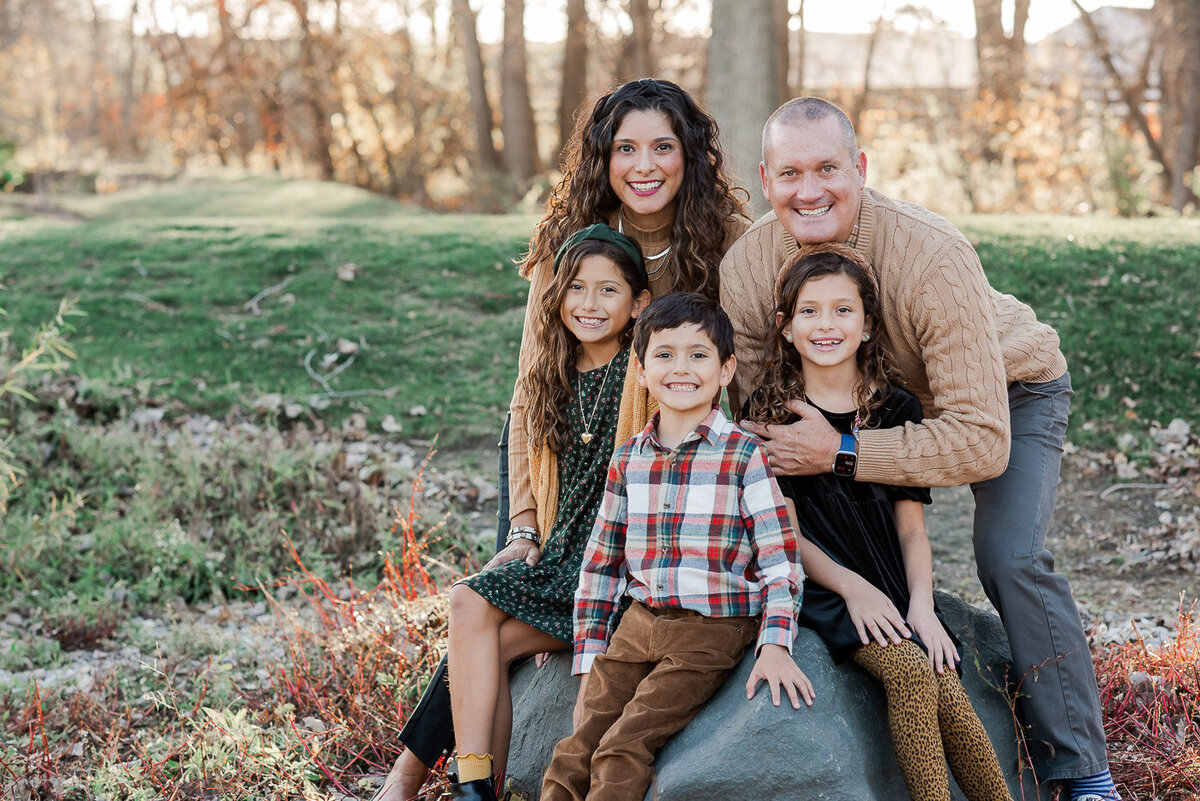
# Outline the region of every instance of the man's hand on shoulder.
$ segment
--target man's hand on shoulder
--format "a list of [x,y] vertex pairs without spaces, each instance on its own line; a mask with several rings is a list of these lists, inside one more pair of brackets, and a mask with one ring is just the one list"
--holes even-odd
[[840,436],[817,409],[801,401],[793,400],[787,404],[789,409],[801,418],[790,424],[773,424],[765,425],[745,420],[738,423],[741,427],[763,439],[767,444],[768,461],[773,471],[781,475],[814,475],[829,472],[841,442]]

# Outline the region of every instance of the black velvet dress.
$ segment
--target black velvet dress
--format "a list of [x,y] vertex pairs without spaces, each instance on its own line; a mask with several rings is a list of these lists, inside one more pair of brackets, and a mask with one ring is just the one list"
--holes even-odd
[[[802,534],[838,564],[857,573],[886,594],[902,615],[907,612],[910,598],[894,513],[895,501],[910,500],[928,504],[932,500],[928,489],[863,482],[829,473],[811,476],[776,476],[783,494],[794,501]],[[804,583],[798,622],[816,631],[826,643],[836,662],[843,662],[862,644],[842,596],[807,577]],[[899,388],[888,387],[882,407],[873,413],[869,428],[888,428],[922,420],[921,404],[913,395]],[[819,410],[839,433],[851,434],[855,413],[835,413]],[[925,645],[914,635],[913,640],[926,650]]]

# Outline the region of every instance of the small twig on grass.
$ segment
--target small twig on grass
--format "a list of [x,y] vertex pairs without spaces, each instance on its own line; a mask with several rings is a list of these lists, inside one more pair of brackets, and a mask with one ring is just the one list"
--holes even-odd
[[368,389],[337,391],[332,391],[311,396],[315,398],[336,399],[371,396],[389,398],[394,397],[398,391],[398,387],[392,387],[382,390]]
[[452,326],[448,324],[444,325],[438,326],[433,326],[421,332],[407,338],[407,344],[410,345],[415,342],[425,339],[448,329]]
[[243,304],[243,309],[254,314],[259,314],[259,303],[267,298],[280,293],[294,280],[296,276],[289,276],[277,284],[264,289],[249,300]]
[[130,292],[121,294],[121,298],[135,301],[139,303],[145,308],[163,313],[169,316],[176,314],[177,310],[155,301],[140,293]]
[[1098,496],[1102,501],[1109,495],[1118,490],[1133,489],[1166,489],[1169,485],[1165,483],[1124,483],[1112,485],[1101,491]]
[[320,384],[326,391],[326,393],[332,395],[334,391],[328,382],[353,364],[356,356],[352,354],[349,359],[325,376],[322,376],[311,367],[312,358],[315,356],[316,350],[314,349],[308,352],[304,359],[304,367],[308,375]]

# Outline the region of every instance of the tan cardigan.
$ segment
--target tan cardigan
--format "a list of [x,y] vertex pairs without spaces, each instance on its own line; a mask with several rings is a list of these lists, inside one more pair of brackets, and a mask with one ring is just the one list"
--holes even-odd
[[[540,331],[536,330],[536,315],[530,312],[551,281],[552,271],[549,264],[538,264],[533,268],[518,360],[518,373],[510,406],[509,443],[510,518],[530,509],[538,509],[530,478],[532,474],[527,447],[528,435],[525,423],[526,399],[523,384],[529,370],[529,362],[537,352],[536,344],[540,339]],[[645,252],[654,255],[669,243],[670,225],[659,227],[653,236],[639,236],[639,231],[628,224],[625,233],[635,239]],[[746,230],[749,224],[743,217],[737,216],[727,219],[724,249],[728,249]],[[651,279],[650,288],[652,296],[657,297],[665,291],[666,273]],[[617,220],[615,214],[607,223],[615,227]],[[616,445],[620,445],[625,440],[617,440]],[[637,428],[630,435],[639,432]],[[543,515],[539,512],[539,522]]]
[[[921,424],[861,432],[857,479],[905,485],[954,486],[1000,475],[1007,465],[1010,442],[1007,384],[1017,381],[1042,382],[1060,378],[1068,369],[1055,330],[1037,321],[1031,307],[990,287],[976,253],[964,236],[946,220],[918,206],[891,199],[870,188],[864,188],[857,234],[850,243],[874,266],[879,283],[892,366],[900,373],[902,386],[920,398],[926,418]],[[738,362],[733,395],[738,404],[761,382],[766,344],[773,335],[774,287],[778,271],[799,247],[772,212],[759,219],[727,253],[721,265],[721,299],[734,325]]]
[[[557,455],[547,444],[538,449],[527,448],[531,487],[536,508],[537,526],[544,540],[550,536],[557,513],[559,489]],[[642,431],[657,408],[657,403],[638,382],[634,365],[634,359],[631,354],[622,392],[614,441],[614,451],[630,438]]]

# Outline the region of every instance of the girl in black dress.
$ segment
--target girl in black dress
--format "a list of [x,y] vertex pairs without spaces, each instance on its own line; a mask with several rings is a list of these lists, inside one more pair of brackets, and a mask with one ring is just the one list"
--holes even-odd
[[1012,801],[991,745],[957,674],[958,645],[934,607],[931,551],[924,524],[923,504],[930,502],[929,490],[854,481],[858,431],[864,427],[887,428],[921,421],[921,406],[914,396],[888,383],[876,282],[872,271],[856,251],[838,244],[806,246],[782,269],[777,282],[776,335],[763,384],[749,402],[748,419],[769,423],[791,423],[797,418],[785,404],[799,399],[818,409],[844,438],[833,472],[809,476],[776,476],[794,518],[806,577],[798,620],[819,633],[837,662],[849,658],[884,684],[892,739],[911,799],[949,801],[946,761],[970,801]]

